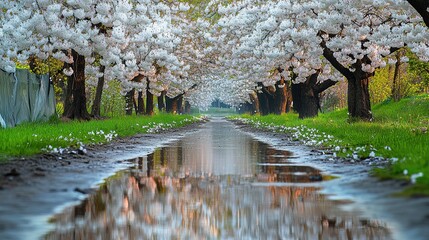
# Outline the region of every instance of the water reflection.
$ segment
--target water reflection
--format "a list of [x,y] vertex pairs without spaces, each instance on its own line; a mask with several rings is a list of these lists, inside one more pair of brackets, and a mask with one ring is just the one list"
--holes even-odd
[[211,239],[222,238],[247,239],[389,239],[389,232],[383,222],[360,218],[358,213],[341,211],[340,206],[345,203],[330,200],[318,192],[318,187],[289,184],[262,186],[255,184],[262,182],[308,182],[324,180],[321,171],[308,166],[296,166],[286,160],[292,153],[273,149],[263,143],[256,141],[234,129],[229,123],[217,121],[211,123],[202,131],[170,145],[159,149],[149,156],[135,159],[135,167],[118,173],[106,181],[99,190],[80,205],[66,210],[51,219],[56,229],[46,235],[46,239]]

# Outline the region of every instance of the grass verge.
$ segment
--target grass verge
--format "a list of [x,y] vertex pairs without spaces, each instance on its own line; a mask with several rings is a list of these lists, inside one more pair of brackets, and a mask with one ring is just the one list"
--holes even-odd
[[108,142],[117,137],[124,137],[146,133],[156,133],[167,129],[180,127],[200,120],[202,118],[185,115],[158,114],[150,117],[146,116],[135,116],[117,117],[105,120],[96,120],[84,122],[80,121],[73,121],[67,122],[53,121],[45,123],[29,123],[20,125],[14,128],[0,129],[0,161],[5,161],[10,157],[27,156],[47,152],[61,153],[70,149],[83,149],[83,146],[89,144],[99,144]]
[[300,120],[296,114],[258,116],[240,115],[242,119],[256,127],[270,128],[271,130],[291,133],[292,139],[301,141],[305,144],[326,147],[339,157],[348,157],[352,161],[359,161],[369,158],[386,158],[390,160],[390,164],[384,168],[375,168],[373,173],[382,179],[396,179],[409,181],[411,186],[402,193],[407,196],[420,195],[429,195],[429,94],[402,99],[398,102],[387,101],[373,107],[374,122],[348,122],[347,111],[343,110],[321,114],[317,118]]

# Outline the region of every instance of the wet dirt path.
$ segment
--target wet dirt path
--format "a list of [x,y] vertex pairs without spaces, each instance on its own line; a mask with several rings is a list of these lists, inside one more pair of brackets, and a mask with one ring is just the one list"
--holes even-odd
[[[96,191],[105,178],[113,175],[118,171],[125,169],[132,165],[128,159],[149,154],[161,145],[178,139],[199,129],[201,124],[193,124],[179,129],[175,129],[159,134],[148,134],[116,140],[108,144],[97,146],[87,146],[88,153],[84,155],[51,155],[35,156],[24,159],[20,159],[0,165],[0,240],[39,239],[47,232],[54,226],[48,223],[53,214],[60,212],[66,207],[76,205],[88,197],[88,194]],[[15,168],[19,174],[15,176],[7,176]]]
[[[199,130],[168,142],[172,136],[165,136],[164,140],[138,141],[101,156],[112,158],[103,160],[97,165],[91,164],[83,171],[80,166],[60,172],[54,180],[50,179],[51,185],[34,182],[34,192],[28,192],[28,186],[7,196],[4,190],[0,192],[0,239],[148,239],[227,239],[426,239],[428,217],[422,207],[429,206],[426,199],[406,200],[386,197],[401,186],[391,186],[391,183],[379,182],[368,176],[368,166],[327,163],[324,156],[314,152],[309,148],[286,142],[281,135],[258,132],[244,132],[222,118],[213,118]],[[156,149],[145,147],[151,142]]]

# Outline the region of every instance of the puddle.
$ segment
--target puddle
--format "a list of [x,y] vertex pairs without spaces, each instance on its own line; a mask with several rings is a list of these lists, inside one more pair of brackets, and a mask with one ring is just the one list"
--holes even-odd
[[277,150],[235,129],[233,125],[223,120],[214,120],[206,125],[201,131],[186,136],[180,140],[158,149],[150,155],[130,160],[132,167],[116,174],[105,181],[95,193],[91,195],[78,206],[68,208],[49,219],[54,229],[45,235],[45,239],[221,239],[229,238],[242,239],[391,239],[389,228],[385,222],[364,217],[360,211],[355,209],[345,210],[350,201],[339,199],[334,200],[320,192],[323,186],[319,183],[335,178],[309,165],[301,165],[292,152]]

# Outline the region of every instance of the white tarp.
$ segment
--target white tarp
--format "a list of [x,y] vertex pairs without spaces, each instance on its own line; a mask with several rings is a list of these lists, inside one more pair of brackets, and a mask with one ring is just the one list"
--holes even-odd
[[17,69],[15,73],[8,73],[0,69],[0,123],[1,127],[12,127],[18,124],[25,122],[43,121],[49,119],[55,112],[55,97],[53,88],[48,75],[37,75],[25,70]]

